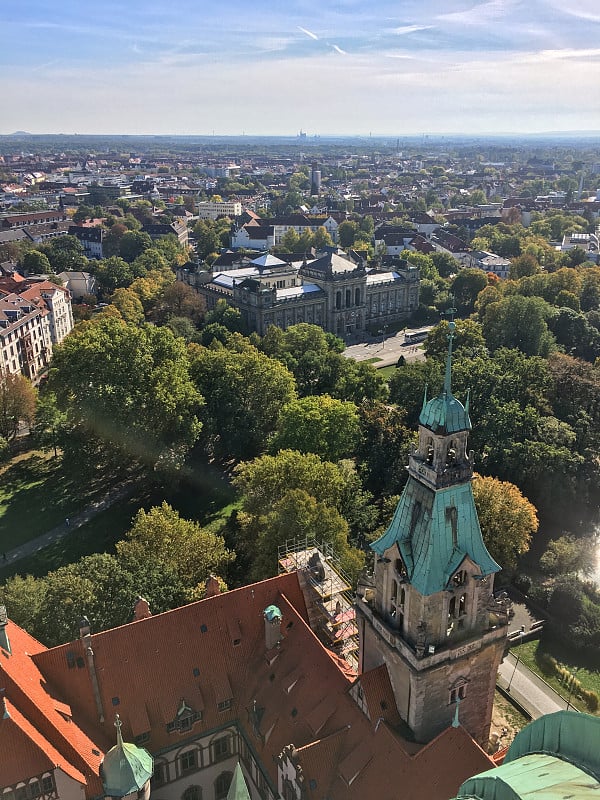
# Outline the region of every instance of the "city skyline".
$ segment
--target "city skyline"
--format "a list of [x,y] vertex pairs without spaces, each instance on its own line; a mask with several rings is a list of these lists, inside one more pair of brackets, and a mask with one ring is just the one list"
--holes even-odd
[[301,128],[311,134],[378,135],[527,133],[600,130],[597,81],[600,48],[595,46],[600,30],[600,14],[591,0],[533,0],[489,0],[477,3],[406,0],[402,5],[383,0],[373,6],[348,0],[324,7],[310,0],[274,7],[262,0],[250,8],[236,0],[217,10],[182,0],[175,5],[108,2],[83,6],[68,0],[58,7],[31,0],[0,11],[0,24],[6,35],[1,60],[3,107],[0,135],[22,130],[34,133],[253,135],[295,135]]

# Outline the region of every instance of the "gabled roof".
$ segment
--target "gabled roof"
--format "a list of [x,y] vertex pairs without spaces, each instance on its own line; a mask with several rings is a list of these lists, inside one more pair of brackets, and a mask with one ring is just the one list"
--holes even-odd
[[84,786],[86,782],[84,775],[67,759],[52,744],[19,710],[11,701],[7,698],[4,702],[4,710],[0,714],[0,765],[0,786],[4,787],[16,784],[25,777],[33,777],[58,767],[70,777]]
[[[83,775],[89,797],[102,792],[102,785],[97,774],[102,754],[101,749],[72,719],[70,707],[64,702],[66,697],[48,685],[46,678],[34,662],[35,657],[47,651],[45,647],[23,630],[9,620],[6,628],[12,652],[0,651],[0,685],[5,688],[10,705],[18,709],[12,719],[38,748],[47,753],[46,742],[61,756],[54,761],[68,774]],[[11,768],[11,764],[1,759],[6,769]],[[32,738],[31,730],[36,732],[37,738]]]

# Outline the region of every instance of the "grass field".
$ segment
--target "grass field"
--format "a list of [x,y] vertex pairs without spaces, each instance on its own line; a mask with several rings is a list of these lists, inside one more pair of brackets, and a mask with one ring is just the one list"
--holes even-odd
[[7,551],[52,529],[105,493],[109,487],[105,481],[99,480],[84,486],[76,485],[72,479],[65,476],[60,459],[41,451],[28,451],[14,457],[0,469],[0,551]]
[[392,365],[384,367],[378,369],[378,374],[384,377],[385,380],[387,381],[396,370],[396,365]]
[[[141,508],[147,509],[166,500],[184,517],[216,530],[238,504],[233,490],[217,470],[202,464],[193,464],[185,485],[174,492],[140,481],[131,495],[118,501],[85,524],[70,531],[67,535],[29,557],[0,568],[0,582],[15,573],[39,576],[94,552],[113,552],[115,543],[124,537],[137,511]],[[11,479],[2,484],[0,498],[0,553],[46,532],[86,505],[109,488],[106,484],[100,484],[86,493],[79,494],[76,487],[68,482],[62,472],[60,461],[48,458],[43,454],[30,452],[12,460],[3,470]]]
[[[524,664],[539,675],[553,688],[563,696],[569,698],[569,689],[563,685],[556,676],[545,673],[540,667],[537,657],[540,653],[545,653],[556,658],[559,663],[568,668],[572,672],[577,669],[576,677],[583,687],[594,691],[600,695],[600,672],[579,658],[573,652],[568,651],[553,643],[543,643],[539,640],[534,640],[511,648],[512,652],[519,657]],[[589,712],[586,705],[575,697],[571,697],[571,701],[579,710]]]

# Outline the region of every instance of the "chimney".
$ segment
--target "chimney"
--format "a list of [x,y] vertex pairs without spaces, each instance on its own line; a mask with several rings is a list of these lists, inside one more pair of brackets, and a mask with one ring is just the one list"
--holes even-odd
[[265,622],[265,640],[267,652],[276,647],[281,639],[281,626],[282,614],[279,608],[274,605],[270,605],[264,610],[263,614]]
[[133,613],[133,617],[134,621],[136,621],[150,617],[151,613],[148,601],[142,597],[138,595],[134,604]]
[[6,607],[4,605],[0,605],[0,647],[6,652],[10,655],[12,653],[10,643],[6,629],[8,622]]
[[104,722],[104,715],[98,680],[95,665],[94,653],[91,644],[91,630],[89,620],[84,615],[79,622],[80,636],[85,653],[91,680],[93,694],[99,717],[100,722]]
[[205,593],[204,595],[205,599],[208,598],[213,597],[220,594],[220,585],[218,579],[214,575],[210,575],[206,583]]

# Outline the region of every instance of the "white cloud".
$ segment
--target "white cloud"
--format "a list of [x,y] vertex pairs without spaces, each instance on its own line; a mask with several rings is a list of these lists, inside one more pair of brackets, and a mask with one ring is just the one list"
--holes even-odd
[[311,31],[300,26],[297,26],[300,31],[310,38],[314,40],[319,40],[319,37]]
[[332,44],[331,46],[333,50],[342,55],[347,55],[347,51],[346,51],[341,48],[336,44]]
[[447,23],[459,24],[465,26],[482,26],[505,15],[508,10],[514,5],[514,0],[489,0],[487,2],[473,6],[471,8],[460,11],[445,13],[437,16],[438,19]]
[[411,25],[407,26],[401,26],[393,29],[392,32],[398,35],[405,35],[419,31],[432,29],[435,26],[429,25]]

